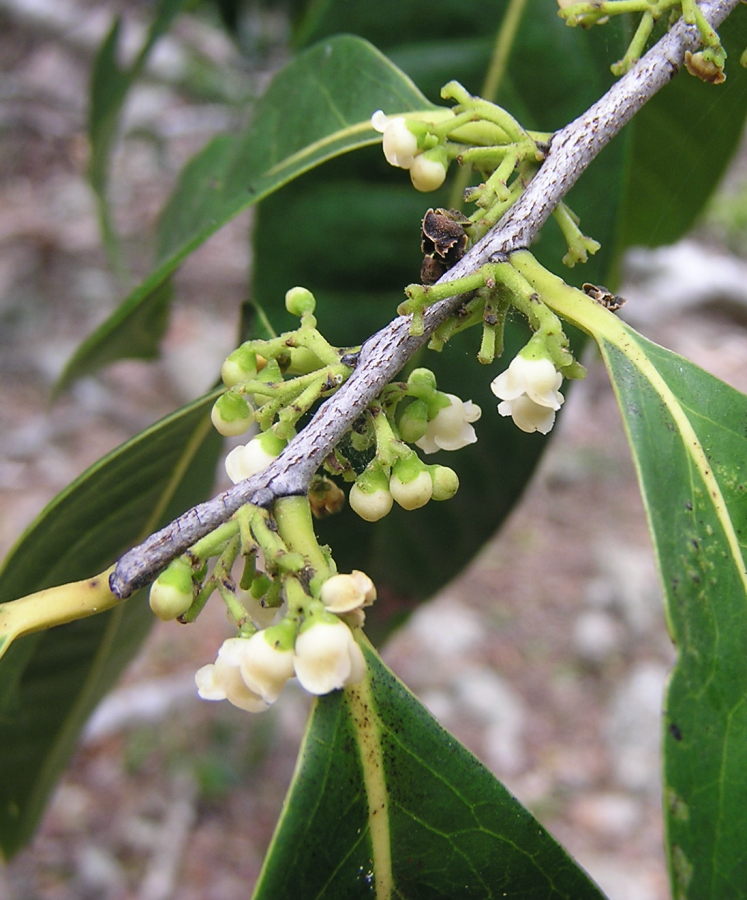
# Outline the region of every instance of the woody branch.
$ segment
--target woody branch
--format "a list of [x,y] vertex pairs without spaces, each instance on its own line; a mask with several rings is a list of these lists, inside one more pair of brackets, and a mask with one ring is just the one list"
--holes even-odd
[[[248,503],[268,507],[279,497],[305,494],[316,470],[356,419],[432,334],[460,305],[463,297],[456,295],[433,305],[424,312],[423,334],[410,335],[410,317],[399,317],[364,342],[354,372],[342,388],[324,403],[313,418],[267,469],[193,508],[122,556],[109,579],[113,593],[122,599],[151,582],[166,565]],[[553,136],[549,152],[537,175],[509,211],[440,281],[450,281],[475,272],[482,265],[530,245],[541,227],[598,153],[609,143],[643,106],[676,75],[684,60],[685,52],[697,49],[699,42],[698,29],[680,20],[652,49],[591,108]],[[718,29],[740,0],[715,0],[700,5],[711,26]]]

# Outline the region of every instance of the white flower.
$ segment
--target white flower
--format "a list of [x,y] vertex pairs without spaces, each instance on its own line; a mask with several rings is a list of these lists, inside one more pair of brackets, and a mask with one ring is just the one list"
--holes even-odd
[[259,436],[246,443],[236,447],[230,451],[225,460],[225,467],[229,478],[235,484],[262,471],[272,463],[276,457],[269,453],[263,448]]
[[564,400],[558,390],[562,382],[562,376],[549,359],[530,360],[518,355],[511,363],[508,369],[494,379],[491,385],[492,392],[502,400],[512,401],[524,394],[536,404],[554,410],[559,410]]
[[401,116],[387,117],[382,110],[378,110],[371,116],[371,126],[377,131],[383,134],[383,148],[386,159],[391,165],[406,169],[410,169],[418,152],[417,138],[407,127],[405,118]]
[[536,431],[547,434],[553,426],[556,412],[564,402],[564,398],[558,389],[562,382],[562,376],[549,359],[531,360],[518,355],[506,370],[491,383],[491,391],[502,400],[498,407],[498,412],[504,416],[512,416],[515,423],[521,430],[530,433]]
[[312,624],[297,637],[295,645],[295,671],[299,681],[306,690],[315,695],[323,695],[349,684],[355,684],[365,676],[366,666],[362,652],[354,639],[351,630],[341,621],[332,622],[320,621]]
[[498,412],[503,416],[512,416],[515,424],[523,431],[530,433],[537,431],[545,435],[552,429],[555,419],[555,410],[538,404],[523,394],[514,400],[501,402],[498,406]]
[[440,449],[447,450],[456,450],[477,441],[475,430],[470,423],[477,421],[481,415],[481,408],[470,400],[465,402],[453,394],[446,394],[450,401],[450,405],[439,410],[436,416],[429,422],[424,436],[414,443],[427,454],[436,452]]
[[203,699],[216,701],[226,699],[234,705],[246,711],[259,712],[266,710],[269,705],[261,696],[250,689],[243,680],[239,667],[241,656],[248,641],[243,638],[234,638],[225,640],[220,649],[215,663],[204,666],[198,670],[195,676],[199,696]]
[[364,606],[370,606],[376,598],[376,589],[370,577],[358,570],[353,570],[352,574],[337,574],[332,576],[322,585],[320,597],[327,611],[339,614],[347,613]]
[[293,649],[283,650],[271,643],[266,632],[260,631],[247,640],[243,639],[244,646],[239,658],[239,670],[242,678],[247,687],[269,704],[275,702],[289,678],[294,676]]

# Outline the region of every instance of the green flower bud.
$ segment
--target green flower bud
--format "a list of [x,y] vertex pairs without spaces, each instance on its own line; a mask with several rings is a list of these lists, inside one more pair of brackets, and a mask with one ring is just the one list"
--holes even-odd
[[457,491],[459,486],[459,479],[455,471],[448,467],[437,465],[428,467],[433,486],[432,495],[432,500],[441,501],[451,499]]
[[420,367],[413,370],[410,374],[407,381],[408,387],[418,392],[418,396],[428,392],[435,391],[437,383],[435,374],[429,369]]
[[225,385],[229,388],[255,377],[257,373],[257,354],[245,344],[235,350],[227,357],[221,369],[221,377]]
[[193,600],[192,566],[183,558],[178,558],[170,563],[151,586],[149,596],[150,607],[156,616],[165,621],[170,621],[177,618],[188,610]]
[[288,312],[295,316],[300,317],[305,314],[309,314],[314,312],[316,303],[314,296],[308,289],[301,287],[294,287],[286,292],[285,297],[285,305]]
[[401,439],[408,443],[414,443],[423,437],[428,427],[428,405],[424,400],[416,399],[405,408],[398,421],[398,426]]
[[252,407],[242,395],[229,391],[218,398],[211,411],[211,420],[218,433],[227,437],[237,436],[246,432],[254,420]]

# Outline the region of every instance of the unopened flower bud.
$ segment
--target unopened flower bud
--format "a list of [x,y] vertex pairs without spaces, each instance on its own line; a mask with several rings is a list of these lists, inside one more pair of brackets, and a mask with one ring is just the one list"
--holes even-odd
[[305,314],[314,313],[316,302],[313,294],[308,289],[301,287],[294,287],[286,292],[285,297],[285,305],[288,312],[295,316],[300,317]]
[[349,493],[349,503],[352,509],[363,519],[370,522],[375,522],[387,515],[390,511],[393,503],[392,496],[389,490],[389,479],[379,464],[374,462],[359,476]]
[[455,471],[449,467],[434,465],[429,468],[433,486],[432,499],[436,501],[442,501],[450,499],[454,496],[458,489],[459,485],[459,479]]
[[448,162],[443,146],[438,146],[417,156],[409,168],[412,185],[419,191],[424,192],[432,192],[441,187],[446,178]]
[[149,604],[154,614],[159,618],[165,621],[171,621],[184,614],[192,604],[193,594],[192,567],[188,561],[181,557],[172,561],[151,585],[149,596]]
[[415,443],[423,438],[428,427],[428,405],[424,400],[416,399],[411,402],[404,410],[397,423],[401,439],[407,443]]
[[413,370],[408,377],[407,381],[408,387],[421,393],[429,393],[436,390],[437,383],[435,374],[428,368],[420,367]]
[[235,392],[229,391],[218,398],[211,411],[211,420],[218,433],[226,437],[234,437],[245,433],[249,428],[254,420],[253,412],[251,406],[243,396]]
[[248,380],[256,376],[258,369],[256,353],[246,345],[242,345],[231,353],[224,362],[221,371],[221,376],[224,383],[229,388]]
[[427,504],[432,495],[433,485],[429,472],[414,452],[411,456],[400,460],[395,464],[389,485],[389,489],[394,500],[404,509],[411,510],[419,508]]
[[225,462],[226,471],[231,481],[236,484],[262,471],[269,466],[280,453],[286,444],[270,432],[265,432],[246,444],[234,448],[227,456]]

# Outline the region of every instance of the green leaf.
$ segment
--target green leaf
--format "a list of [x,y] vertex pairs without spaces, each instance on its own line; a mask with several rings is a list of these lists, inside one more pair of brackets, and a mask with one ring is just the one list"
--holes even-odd
[[68,364],[59,384],[62,388],[102,363],[124,357],[131,331],[139,331],[138,316],[142,305],[152,303],[151,295],[193,250],[239,213],[309,169],[350,150],[380,141],[380,137],[370,126],[370,116],[377,107],[389,112],[423,110],[431,106],[410,80],[367,42],[348,35],[325,41],[300,55],[276,76],[269,89],[255,107],[251,124],[241,136],[213,140],[186,168],[161,218],[158,243],[159,257],[156,269],[84,343]]
[[[21,538],[0,570],[0,602],[6,602],[50,586],[78,580],[101,571],[136,541],[206,497],[212,484],[220,440],[210,427],[209,412],[216,395],[210,395],[163,419],[98,462],[53,500]],[[63,771],[87,717],[137,651],[153,620],[144,590],[111,611],[14,641],[0,663],[0,847],[4,855],[10,856],[30,838],[59,774]]]
[[542,900],[602,900],[603,895],[540,825],[473,755],[448,734],[371,650],[365,650],[370,673],[362,684],[316,700],[295,773],[253,900],[293,897],[299,900],[374,898],[433,900],[514,897]]
[[600,345],[616,389],[636,461],[666,595],[668,623],[679,654],[665,700],[664,762],[664,790],[669,856],[675,897],[701,900],[747,896],[747,705],[747,575],[744,568],[747,543],[747,441],[744,425],[747,415],[747,397],[685,360],[629,331],[630,345],[622,348],[603,340]]
[[[317,298],[316,314],[325,336],[338,345],[355,345],[392,319],[406,284],[419,279],[421,218],[428,207],[450,206],[450,189],[423,196],[413,189],[407,172],[391,168],[377,145],[333,161],[309,173],[261,204],[254,230],[254,293],[279,329],[295,327],[282,307],[284,292],[296,283],[309,287]],[[457,575],[495,532],[523,490],[548,440],[542,435],[521,433],[511,421],[498,416],[490,382],[530,337],[524,325],[516,321],[507,328],[505,357],[490,368],[478,365],[479,329],[458,337],[440,354],[423,352],[415,364],[433,367],[441,389],[477,403],[483,408],[476,444],[454,453],[442,452],[426,459],[455,468],[461,485],[455,499],[410,512],[396,508],[374,527],[348,512],[319,523],[321,538],[331,545],[341,570],[363,567],[380,587],[381,598],[369,615],[369,631],[378,640],[415,604]],[[559,127],[577,116],[613,82],[606,56],[617,47],[621,56],[625,47],[616,27],[585,32],[567,28],[549,4],[532,0],[527,3],[498,99],[531,128]],[[334,2],[314,6],[316,40],[338,26],[362,30],[366,37],[383,42],[388,54],[435,97],[439,86],[455,76],[474,92],[479,92],[494,39],[488,30],[499,26],[507,4],[498,2],[472,17],[473,4],[443,3],[428,16],[425,3],[389,1],[375,16],[361,4]],[[619,142],[604,153],[578,185],[570,201],[586,232],[602,241],[602,251],[571,273],[580,283],[587,280],[604,282],[614,257],[617,200],[624,188],[624,145]],[[544,229],[537,248],[545,264],[557,266],[566,249],[553,221]]]
[[747,652],[747,502],[747,397],[675,354],[646,340],[579,292],[563,286],[549,273],[541,274],[526,252],[512,258],[552,307],[589,331],[597,340],[616,391],[637,468],[663,584],[668,626],[678,652],[664,704],[664,799],[670,869],[675,900],[716,900],[747,897]]
[[126,267],[111,218],[106,196],[110,161],[119,132],[123,108],[130,90],[143,72],[152,51],[158,41],[168,30],[175,17],[195,0],[160,0],[144,45],[129,68],[122,68],[117,60],[120,50],[121,20],[117,18],[95,57],[91,75],[88,133],[90,153],[87,175],[96,197],[102,237],[111,262],[122,276],[126,274]]

